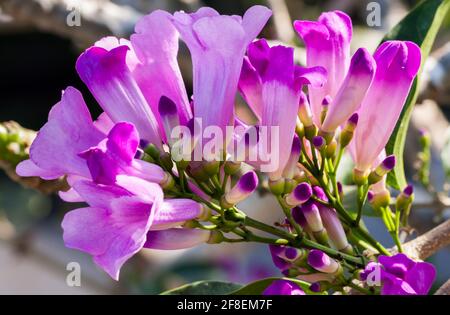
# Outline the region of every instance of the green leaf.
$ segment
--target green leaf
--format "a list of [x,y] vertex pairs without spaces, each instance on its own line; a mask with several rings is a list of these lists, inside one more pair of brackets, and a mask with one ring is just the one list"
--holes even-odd
[[414,42],[420,47],[422,56],[422,64],[418,74],[414,81],[400,117],[386,147],[387,154],[395,154],[397,161],[395,168],[388,174],[388,184],[395,189],[399,189],[407,185],[404,170],[403,154],[407,130],[414,105],[418,95],[418,79],[423,69],[423,65],[429,54],[438,31],[450,7],[450,0],[426,0],[417,5],[408,15],[385,36],[382,42],[390,40],[406,40]]
[[450,177],[450,128],[448,128],[446,132],[445,139],[446,139],[445,144],[441,152],[441,157],[442,163],[447,179],[449,179]]
[[309,288],[310,284],[306,282],[297,279],[287,278],[282,278],[272,277],[270,278],[262,279],[248,284],[245,286],[231,293],[233,295],[262,295],[263,292],[273,281],[281,279],[292,281],[298,285],[304,290],[307,295],[324,295],[327,293],[318,293],[310,291]]
[[161,295],[227,295],[241,288],[242,285],[234,283],[229,282],[213,281],[199,281],[188,284],[182,286],[174,289],[163,292]]

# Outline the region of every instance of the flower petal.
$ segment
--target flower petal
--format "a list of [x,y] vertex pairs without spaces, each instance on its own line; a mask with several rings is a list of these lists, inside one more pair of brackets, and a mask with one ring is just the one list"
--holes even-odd
[[192,200],[188,199],[166,199],[162,204],[155,216],[155,218],[151,230],[160,230],[178,226],[182,224],[186,221],[194,219],[199,217],[202,213],[202,206],[198,203]]
[[170,229],[158,231],[149,231],[147,235],[147,240],[145,243],[144,247],[147,248],[165,250],[173,250],[190,248],[207,242],[211,235],[211,231],[206,230],[196,229],[172,228],[174,229]]
[[192,113],[184,84],[177,61],[178,45],[178,33],[170,20],[171,15],[165,11],[157,10],[145,16],[136,24],[135,30],[136,34],[131,35],[131,42],[139,62],[133,71],[133,75],[148,103],[150,104],[152,111],[160,121],[158,113],[158,103],[161,97],[165,96],[174,101],[177,107],[181,124],[186,124],[189,119],[192,118]]
[[101,47],[95,46],[89,48],[77,59],[76,68],[80,77],[87,86],[107,115],[115,122],[125,121],[133,123],[136,127],[141,137],[159,147],[161,143],[156,119],[142,93],[133,77],[127,64],[127,55],[130,48],[127,44],[118,46],[109,50]]
[[377,66],[375,77],[358,112],[359,116],[359,126],[364,126],[364,128],[356,128],[354,138],[356,166],[359,170],[363,171],[369,168],[385,146],[394,129],[403,107],[414,78],[420,66],[420,49],[416,44],[408,42],[394,41],[383,43],[377,50],[374,55]]
[[[46,178],[52,177],[55,178],[67,174],[75,174],[90,178],[89,171],[84,160],[78,156],[78,153],[96,144],[106,136],[94,127],[90,114],[80,92],[72,87],[69,87],[63,92],[61,101],[54,106],[50,112],[48,121],[40,130],[30,149],[30,159],[41,169],[48,173],[44,174],[36,168],[36,176],[43,175],[51,175]],[[32,175],[29,171],[27,175]]]

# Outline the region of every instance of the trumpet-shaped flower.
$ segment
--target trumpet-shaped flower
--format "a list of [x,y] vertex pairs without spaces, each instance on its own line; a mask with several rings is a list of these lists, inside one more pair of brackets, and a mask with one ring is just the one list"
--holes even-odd
[[202,8],[191,14],[180,12],[175,13],[172,19],[174,25],[190,50],[193,66],[193,77],[194,116],[202,119],[203,126],[218,126],[224,129],[228,125],[232,124],[234,112],[234,101],[243,59],[247,46],[259,33],[271,15],[271,11],[264,6],[254,6],[249,9],[243,17],[221,15],[211,8]]
[[[374,54],[374,58],[377,64],[377,68],[373,82],[364,99],[358,112],[359,116],[359,127],[355,129],[354,140],[355,160],[356,168],[360,171],[365,171],[369,169],[386,145],[388,140],[394,129],[401,112],[414,78],[418,71],[421,61],[420,48],[412,42],[390,41],[382,44]],[[385,92],[390,90],[390,94]]]
[[350,44],[352,36],[352,25],[350,17],[340,11],[322,13],[317,21],[294,21],[294,28],[306,44],[307,64],[308,67],[321,66],[327,70],[327,78],[326,82],[322,87],[310,86],[309,89],[310,102],[315,123],[319,126],[321,125],[320,119],[323,99],[328,96],[334,99],[345,77],[349,67],[350,61]]

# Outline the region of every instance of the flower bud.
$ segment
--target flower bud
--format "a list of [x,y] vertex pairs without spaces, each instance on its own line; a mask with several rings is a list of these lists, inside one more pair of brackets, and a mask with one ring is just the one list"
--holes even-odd
[[258,183],[258,177],[254,171],[249,171],[241,177],[232,189],[223,196],[221,202],[225,208],[229,208],[240,202],[245,199],[252,194],[257,187]]
[[203,167],[205,171],[208,175],[213,176],[219,173],[220,165],[220,161],[214,160],[210,160],[212,161],[205,161],[203,165]]
[[331,98],[328,94],[323,100],[322,103],[322,108],[320,120],[322,124],[323,123],[326,117],[328,111],[329,105],[330,104],[332,99]]
[[301,168],[297,168],[295,169],[294,180],[298,183],[300,183],[308,181],[308,177],[304,170],[299,169]]
[[370,185],[376,183],[382,179],[385,175],[395,167],[396,162],[395,155],[391,155],[387,157],[376,167],[376,169],[369,174],[368,181]]
[[309,252],[308,259],[308,264],[315,269],[321,272],[325,273],[334,274],[340,272],[342,269],[337,261],[331,258],[326,254],[322,251],[313,249]]
[[328,207],[322,205],[318,205],[320,215],[324,226],[328,234],[329,239],[334,247],[340,251],[350,254],[352,254],[353,250],[351,246],[348,242],[344,229],[340,220],[339,219],[335,210]]
[[160,184],[161,187],[166,190],[170,190],[174,187],[175,183],[175,182],[171,174],[167,172],[165,172],[165,175],[163,180]]
[[321,136],[315,136],[312,141],[313,144],[316,149],[320,151],[320,150],[324,148],[326,144],[325,141],[325,139]]
[[328,158],[334,158],[337,148],[337,142],[334,138],[327,146],[325,152],[325,156]]
[[203,167],[203,163],[198,161],[191,161],[188,166],[187,169],[189,175],[195,179],[200,182],[204,182],[208,180],[210,176],[208,175]]
[[211,231],[211,234],[207,242],[209,244],[218,244],[222,242],[223,240],[223,236],[222,232],[214,230],[215,231]]
[[325,192],[324,191],[320,186],[314,186],[313,188],[313,192],[316,197],[321,200],[327,203],[328,199]]
[[385,189],[384,190],[374,193],[373,191],[369,191],[368,196],[368,200],[372,207],[377,211],[382,208],[389,206],[390,202],[390,194],[389,190]]
[[291,208],[304,203],[311,197],[312,193],[312,189],[310,185],[305,182],[298,185],[297,185],[293,191],[285,197],[285,201],[287,205],[291,207]]
[[324,138],[325,139],[325,143],[327,144],[331,143],[334,138],[335,134],[335,131],[325,131],[321,129],[320,128],[318,135]]
[[412,184],[405,187],[405,188],[400,194],[397,198],[396,203],[396,211],[400,211],[402,219],[402,222],[406,227],[412,203],[414,199],[413,188]]
[[161,165],[167,170],[172,170],[172,169],[174,165],[172,160],[170,154],[166,152],[161,152],[159,160],[161,161]]
[[292,192],[294,190],[298,183],[293,179],[285,179],[284,192],[284,194],[288,194]]
[[296,127],[295,132],[299,138],[303,138],[305,135],[304,125],[301,122],[297,116],[296,125]]
[[225,174],[229,175],[233,175],[237,173],[240,170],[241,166],[241,162],[227,161],[224,164],[224,170]]
[[305,295],[305,292],[294,282],[287,280],[281,279],[279,279],[274,281],[264,290],[263,295]]
[[275,180],[269,180],[269,188],[272,193],[277,196],[281,195],[284,193],[285,189],[285,180],[282,178]]
[[291,148],[291,152],[289,158],[283,171],[282,176],[285,178],[292,179],[294,176],[295,172],[301,152],[301,143],[300,138],[296,135],[294,135],[293,142]]
[[358,186],[362,186],[366,184],[367,184],[368,180],[369,170],[362,171],[357,169],[358,168],[354,168],[353,171],[353,179],[356,185],[357,184]]
[[328,245],[328,237],[327,232],[324,228],[320,214],[317,206],[313,201],[309,201],[302,205],[301,209],[306,220],[312,232],[315,239],[321,244]]
[[339,141],[342,148],[346,147],[351,141],[353,137],[356,126],[357,126],[359,117],[357,113],[354,113],[347,121],[345,125],[340,134],[340,136]]
[[299,101],[298,116],[303,125],[305,129],[313,126],[313,120],[309,103],[306,95],[302,92],[301,92]]
[[160,152],[158,148],[153,144],[149,144],[145,147],[144,152],[146,153],[155,160],[158,161],[160,157]]

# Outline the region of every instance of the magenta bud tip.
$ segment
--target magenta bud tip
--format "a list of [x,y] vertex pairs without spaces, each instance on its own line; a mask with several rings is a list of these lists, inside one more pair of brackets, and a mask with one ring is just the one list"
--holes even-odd
[[383,160],[382,164],[385,169],[390,171],[391,170],[395,167],[396,161],[396,159],[394,155],[390,155]]
[[420,127],[419,132],[420,136],[423,137],[428,136],[429,134],[428,130],[421,128]]
[[321,292],[321,287],[319,282],[315,282],[311,284],[309,288],[310,290],[310,291],[318,293],[319,292]]
[[301,149],[301,143],[300,138],[296,135],[294,135],[291,151],[291,154],[296,154],[300,153]]
[[301,208],[303,212],[307,215],[308,212],[316,212],[318,211],[318,207],[317,206],[314,202],[308,201],[307,203],[303,204]]
[[286,249],[284,254],[287,259],[292,259],[296,258],[298,253],[297,249],[290,247],[286,248]]
[[371,191],[369,191],[367,197],[369,202],[373,202],[372,201],[374,197],[374,193]]
[[328,95],[323,99],[322,104],[324,106],[326,106],[330,104],[332,100],[331,96],[329,95]]
[[403,191],[404,194],[408,197],[410,197],[413,193],[414,189],[412,185],[408,184],[410,185],[407,185]]
[[337,182],[337,184],[338,192],[341,193],[343,192],[343,186],[341,182]]
[[325,145],[325,139],[323,137],[319,136],[315,136],[313,139],[313,144],[316,148],[320,148]]
[[238,184],[242,192],[253,192],[256,188],[258,184],[258,178],[255,172],[253,171],[249,171],[240,178]]
[[161,116],[173,115],[177,114],[177,108],[175,103],[169,98],[163,95],[160,99],[159,102],[158,106],[158,110]]
[[358,113],[355,113],[351,115],[351,116],[348,120],[348,122],[354,125],[357,125],[358,123],[359,117]]
[[310,266],[316,269],[319,269],[324,266],[328,264],[329,260],[329,257],[323,252],[322,251],[314,249],[310,251],[307,259]]
[[312,190],[311,186],[307,183],[303,182],[296,186],[296,187],[294,190],[294,194],[297,200],[299,200],[303,202],[307,201],[311,196],[312,194]]
[[307,103],[307,96],[302,92],[301,94],[300,92],[299,104],[301,105]]
[[325,193],[322,188],[318,186],[314,186],[313,189],[314,195],[318,198],[324,201],[328,201],[328,199]]

